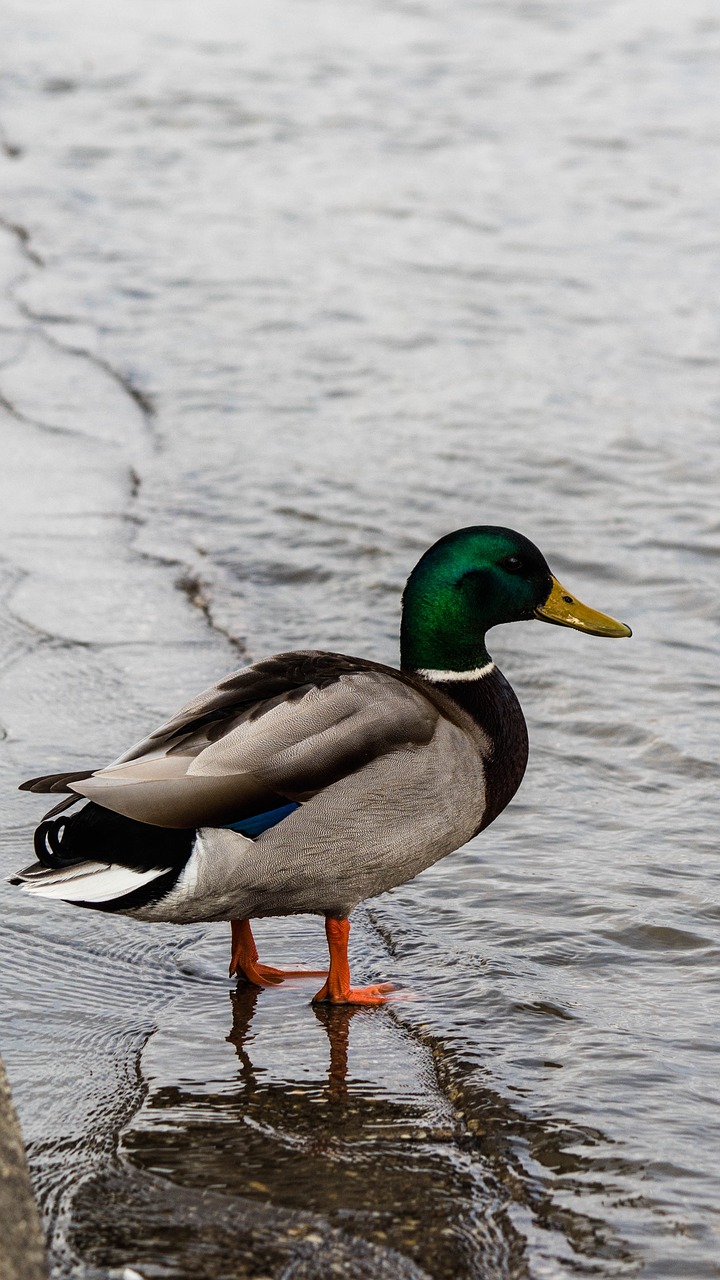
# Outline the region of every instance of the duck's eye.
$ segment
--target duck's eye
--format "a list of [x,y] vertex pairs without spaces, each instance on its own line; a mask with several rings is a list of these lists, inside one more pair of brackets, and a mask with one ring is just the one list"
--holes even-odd
[[512,554],[504,559],[501,563],[503,568],[509,572],[516,573],[522,570],[523,566],[522,560],[518,555]]

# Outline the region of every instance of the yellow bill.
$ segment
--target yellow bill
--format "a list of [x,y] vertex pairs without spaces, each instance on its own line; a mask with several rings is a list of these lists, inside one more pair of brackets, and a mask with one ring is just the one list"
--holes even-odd
[[593,635],[607,637],[630,637],[632,633],[630,627],[612,618],[581,603],[553,577],[551,592],[543,605],[535,608],[534,617],[544,621],[581,630]]

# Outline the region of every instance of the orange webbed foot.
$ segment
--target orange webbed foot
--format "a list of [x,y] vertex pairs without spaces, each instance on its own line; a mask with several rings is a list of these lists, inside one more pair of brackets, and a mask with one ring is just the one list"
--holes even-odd
[[345,917],[341,918],[326,916],[326,933],[330,956],[330,967],[326,982],[313,999],[313,1003],[328,1003],[342,1005],[377,1006],[387,1002],[389,992],[393,991],[395,985],[390,982],[379,983],[359,988],[351,987],[348,957],[348,942],[350,930],[349,920]]
[[327,981],[313,999],[313,1003],[329,1003],[343,1005],[370,1006],[379,1006],[388,1002],[388,993],[394,990],[394,984],[390,982],[379,983],[359,988],[348,987],[344,989],[329,990],[329,985]]

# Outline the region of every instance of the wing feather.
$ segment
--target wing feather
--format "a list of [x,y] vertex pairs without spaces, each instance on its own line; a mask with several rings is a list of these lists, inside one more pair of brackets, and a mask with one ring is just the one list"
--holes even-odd
[[72,790],[112,810],[144,822],[181,827],[220,825],[292,801],[302,801],[387,754],[427,744],[432,737],[441,712],[436,702],[419,684],[390,668],[334,654],[285,654],[245,669],[213,686],[114,764],[86,779],[68,783]]

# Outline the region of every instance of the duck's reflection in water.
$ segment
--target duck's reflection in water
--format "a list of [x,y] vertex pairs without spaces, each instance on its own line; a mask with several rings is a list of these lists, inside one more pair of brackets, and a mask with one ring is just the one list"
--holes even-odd
[[331,1100],[338,1100],[347,1096],[347,1081],[350,1035],[350,1022],[361,1010],[356,1006],[314,1005],[313,1010],[318,1021],[324,1028],[328,1037],[330,1052],[328,1070],[328,1095]]
[[[327,1087],[327,1098],[337,1101],[348,1097],[347,1083],[350,1039],[350,1023],[355,1016],[367,1012],[359,1006],[323,1004],[312,1004],[312,1010],[318,1022],[326,1031],[329,1048]],[[252,1063],[246,1046],[253,1039],[250,1029],[261,992],[259,988],[248,983],[238,983],[237,989],[230,993],[233,1019],[232,1028],[227,1039],[235,1048],[241,1067],[240,1076],[249,1090],[257,1087]]]

